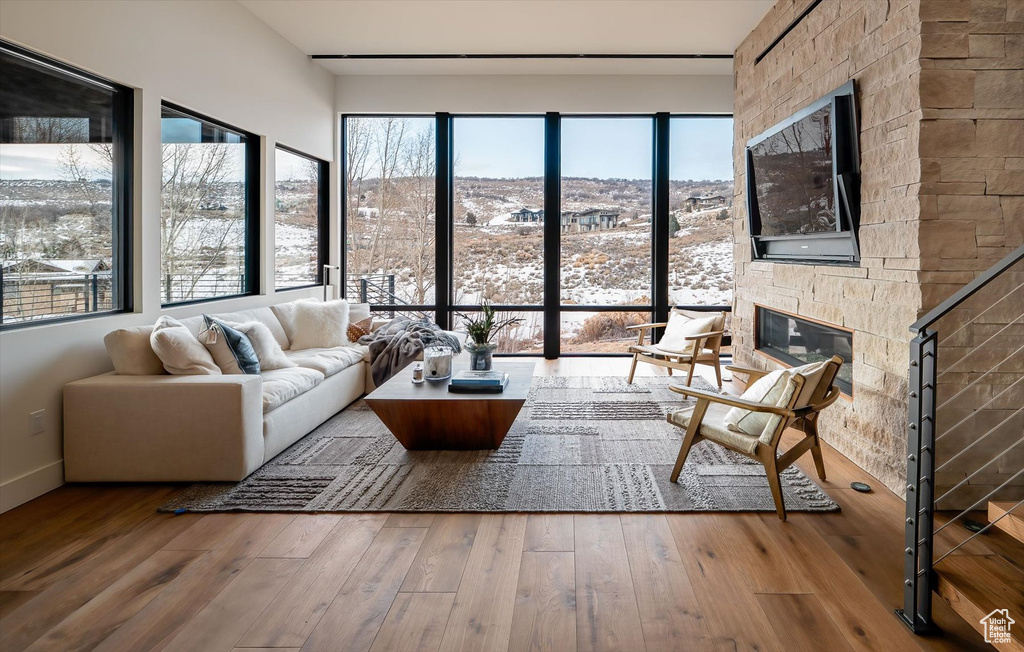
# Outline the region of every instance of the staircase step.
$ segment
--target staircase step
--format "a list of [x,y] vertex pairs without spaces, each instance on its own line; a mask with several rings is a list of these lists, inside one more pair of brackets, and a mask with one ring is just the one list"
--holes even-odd
[[1009,643],[995,645],[996,649],[1024,652],[1024,572],[997,555],[964,555],[954,554],[948,556],[934,568],[938,579],[935,591],[940,598],[984,636],[985,630],[982,619],[996,610],[1006,609],[1015,624],[1010,627],[1011,639]]
[[1016,503],[1010,502],[988,502],[988,516],[989,522],[994,522],[997,518],[1001,519],[993,526],[1000,529],[1024,544],[1024,507],[1019,507],[1015,510],[1011,512]]

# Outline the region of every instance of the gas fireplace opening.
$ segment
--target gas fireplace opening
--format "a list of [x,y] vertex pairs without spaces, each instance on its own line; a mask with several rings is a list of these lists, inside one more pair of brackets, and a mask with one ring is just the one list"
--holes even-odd
[[853,332],[837,326],[757,305],[755,309],[755,350],[767,357],[787,367],[797,366],[831,358],[834,354],[841,356],[844,361],[835,383],[846,396],[853,396]]

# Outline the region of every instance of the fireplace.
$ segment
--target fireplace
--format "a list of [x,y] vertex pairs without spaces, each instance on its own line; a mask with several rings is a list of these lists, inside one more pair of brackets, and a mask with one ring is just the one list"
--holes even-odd
[[844,361],[836,380],[836,385],[849,397],[853,397],[853,332],[847,329],[755,304],[755,351],[787,367],[797,366],[831,358],[834,354],[842,357]]

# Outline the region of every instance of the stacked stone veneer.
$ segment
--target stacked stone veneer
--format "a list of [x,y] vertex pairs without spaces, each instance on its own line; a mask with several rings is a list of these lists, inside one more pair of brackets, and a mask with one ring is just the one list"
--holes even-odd
[[[922,0],[920,97],[922,109],[920,136],[921,168],[920,274],[923,308],[929,309],[1024,242],[1024,0],[984,0],[941,2]],[[938,495],[966,480],[939,507],[965,509],[980,501],[1024,467],[1024,445],[1015,443],[1024,435],[1024,354],[1016,352],[1024,343],[1024,263],[934,326],[939,336],[939,397],[937,461],[949,464],[935,475]],[[1024,476],[993,496],[1009,500],[1024,499]]]
[[[835,324],[854,331],[854,400],[839,400],[820,420],[824,439],[901,495],[905,488],[909,324],[1022,241],[1021,192],[1024,144],[1021,119],[1023,0],[824,0],[757,65],[753,59],[806,7],[807,1],[780,0],[736,51],[735,138],[736,199],[734,203],[736,286],[734,313],[734,353],[739,363],[768,369],[776,365],[754,351],[753,320],[755,303]],[[857,268],[752,262],[747,224],[743,151],[746,141],[849,80],[856,79],[861,156],[861,266]]]

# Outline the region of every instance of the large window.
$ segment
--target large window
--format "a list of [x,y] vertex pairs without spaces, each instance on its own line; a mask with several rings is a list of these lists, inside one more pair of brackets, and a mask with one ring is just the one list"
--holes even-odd
[[347,298],[372,304],[376,315],[428,314],[444,325],[462,329],[460,315],[476,315],[488,303],[503,317],[518,317],[519,325],[500,334],[498,354],[564,355],[624,354],[637,335],[628,327],[653,320],[665,321],[671,306],[712,309],[732,304],[732,120],[728,117],[650,115],[457,115],[439,113],[429,117],[393,116],[347,116],[343,118],[345,278]]
[[132,91],[17,48],[0,43],[0,269],[2,280],[1,326],[7,327],[130,309],[129,283]]
[[[629,326],[649,322],[652,317],[653,117],[568,117],[561,120],[561,214],[560,219],[561,351],[576,353],[622,352],[636,336],[625,329]],[[625,311],[621,306],[638,306]]]
[[327,185],[327,163],[278,145],[275,151],[275,282],[277,290],[321,284],[323,276],[322,266],[327,260],[326,245],[328,206]]
[[164,305],[256,293],[258,289],[258,256],[259,154],[256,136],[164,103],[161,115],[162,150],[163,162],[161,204],[161,269],[162,301]]
[[733,120],[729,117],[679,117],[670,119],[671,148],[670,153],[669,291],[671,304],[731,306],[733,295],[733,234],[732,213],[733,181]]
[[544,199],[544,118],[538,117],[454,117],[453,122],[453,209],[452,286],[456,310],[467,313],[467,308],[485,303],[518,307],[502,317],[515,316],[521,320],[517,327],[502,332],[497,342],[501,353],[541,352],[542,342]]
[[436,142],[434,117],[346,117],[344,121],[345,147],[345,213],[346,217],[345,250],[345,294],[350,300],[380,305],[398,306],[405,311],[410,306],[425,309],[433,308],[435,293],[435,192]]

